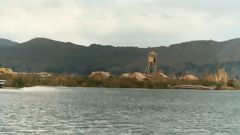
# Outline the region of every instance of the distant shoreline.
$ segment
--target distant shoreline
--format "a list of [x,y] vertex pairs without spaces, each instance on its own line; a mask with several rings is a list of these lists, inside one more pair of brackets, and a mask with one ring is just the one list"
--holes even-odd
[[[193,89],[200,90],[236,90],[240,88],[236,87],[230,86],[225,86],[219,83],[206,81],[204,80],[199,80],[191,81],[176,79],[167,79],[169,80],[161,79],[155,79],[149,80],[139,81],[135,79],[118,77],[112,77],[108,79],[101,80],[97,80],[89,77],[84,77],[73,75],[55,75],[44,77],[37,75],[2,75],[1,74],[0,79],[7,80],[6,85],[5,83],[4,88],[20,88],[38,86],[47,86],[45,87],[52,86],[57,87],[61,86],[68,87],[88,87],[111,88],[130,88],[153,89],[190,89],[195,90]],[[231,85],[233,84],[229,83],[227,83]]]
[[66,88],[92,88],[99,89],[97,88],[102,89],[114,89],[131,90],[145,90],[143,91],[152,90],[173,90],[178,91],[179,89],[179,91],[183,90],[190,91],[239,91],[240,89],[192,89],[188,88],[190,89],[178,88],[139,88],[141,87],[137,88],[127,88],[121,87],[123,88],[113,87],[84,87],[80,86],[76,87],[68,86],[52,86],[36,85],[38,86],[22,87],[21,88],[15,87],[6,87],[0,88],[0,92],[2,90],[17,91],[21,91],[23,89],[28,88],[41,87],[45,88],[44,87],[48,88],[46,87],[51,87],[55,88],[59,87]]

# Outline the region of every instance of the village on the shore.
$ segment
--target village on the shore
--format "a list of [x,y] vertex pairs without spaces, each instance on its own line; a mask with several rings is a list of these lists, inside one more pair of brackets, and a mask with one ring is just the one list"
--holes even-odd
[[[200,85],[202,84],[196,85],[191,85],[188,83],[184,84],[183,82],[181,85],[176,85],[174,86],[168,85],[168,88],[191,89],[209,89],[209,90],[213,89],[217,89],[217,85],[221,85],[221,88],[218,89],[234,89],[233,83],[230,87],[228,82],[232,81],[232,83],[237,82],[236,80],[229,80],[228,75],[225,70],[224,68],[219,68],[216,73],[212,74],[208,74],[203,77],[205,78],[200,78],[193,74],[189,74],[181,75],[183,76],[177,78],[176,76],[170,77],[165,74],[164,74],[162,70],[158,70],[157,65],[158,65],[157,54],[156,52],[152,51],[148,54],[147,63],[147,65],[144,73],[139,72],[129,73],[124,73],[119,76],[119,77],[124,78],[128,78],[135,79],[138,81],[154,80],[158,80],[162,82],[167,82],[171,80],[180,80],[186,82],[197,82],[201,80],[204,81],[216,83],[215,85],[209,86]],[[91,73],[90,77],[98,80],[109,79],[110,79],[111,75],[109,72],[99,71]]]
[[207,90],[222,89],[238,89],[238,82],[235,80],[229,78],[224,68],[220,68],[213,74],[208,74],[201,78],[193,74],[186,74],[179,77],[172,76],[170,77],[165,74],[160,70],[158,70],[158,57],[156,52],[152,51],[148,54],[146,68],[144,73],[140,72],[128,73],[123,73],[119,76],[115,76],[108,72],[104,71],[94,71],[88,76],[83,77],[78,75],[59,75],[45,72],[37,73],[15,72],[9,68],[0,68],[0,80],[6,80],[6,84],[3,86],[10,87],[26,87],[42,85],[51,86],[58,86],[85,87],[124,87],[128,88],[130,87],[137,88],[141,87],[146,88],[161,88],[184,89],[203,89]]

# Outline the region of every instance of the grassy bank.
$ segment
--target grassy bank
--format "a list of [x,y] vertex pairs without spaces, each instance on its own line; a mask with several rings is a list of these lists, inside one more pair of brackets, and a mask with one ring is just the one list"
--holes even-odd
[[218,90],[219,89],[223,89],[223,85],[215,82],[211,82],[203,80],[194,81],[190,81],[174,79],[165,80],[163,79],[155,79],[143,81],[138,81],[134,79],[126,78],[113,77],[109,79],[103,80],[95,80],[88,77],[75,76],[69,75],[55,75],[47,77],[42,77],[38,75],[2,75],[1,74],[0,79],[7,80],[6,84],[3,86],[8,87],[16,87],[20,88],[22,87],[43,86],[57,86],[78,87],[101,87],[122,88],[147,88],[162,89],[166,89],[170,86],[183,85],[193,85],[212,86],[216,86]]

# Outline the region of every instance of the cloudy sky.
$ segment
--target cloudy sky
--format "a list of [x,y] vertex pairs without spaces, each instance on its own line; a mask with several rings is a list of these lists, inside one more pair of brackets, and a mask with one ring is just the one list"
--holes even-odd
[[78,44],[87,45],[92,43],[107,44],[118,46],[137,46],[141,47],[158,46],[167,46],[170,44],[192,40],[207,40],[211,39],[221,41],[239,37],[240,29],[240,0],[0,0],[0,37],[14,40],[19,42],[23,42],[35,37],[44,37],[62,41],[70,41]]

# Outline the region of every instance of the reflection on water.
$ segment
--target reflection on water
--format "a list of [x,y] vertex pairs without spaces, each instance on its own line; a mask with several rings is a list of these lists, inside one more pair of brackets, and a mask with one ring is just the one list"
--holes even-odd
[[122,134],[126,135],[131,134],[159,134],[163,135],[168,134],[188,135],[191,134],[195,135],[229,134],[240,134],[240,91],[200,91],[178,90],[160,90],[116,89],[94,88],[75,88],[53,87],[35,87],[16,90],[12,89],[0,89],[0,134],[14,134],[18,133],[23,134],[79,134],[90,135],[94,134],[111,135]]

